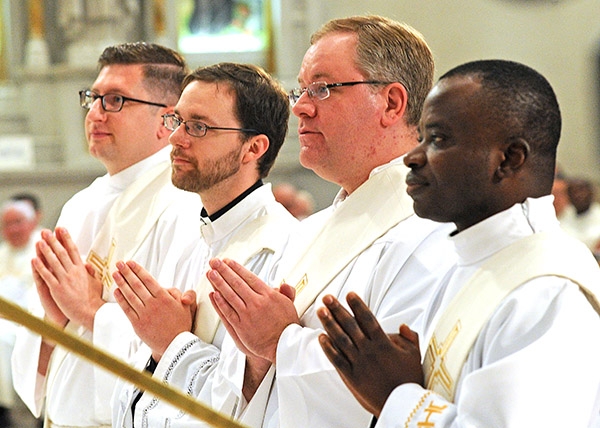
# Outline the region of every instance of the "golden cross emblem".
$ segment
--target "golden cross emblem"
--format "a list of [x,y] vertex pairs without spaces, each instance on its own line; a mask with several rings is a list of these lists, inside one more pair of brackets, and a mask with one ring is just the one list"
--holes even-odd
[[447,396],[452,396],[454,389],[454,380],[448,371],[445,362],[446,355],[459,332],[461,328],[460,320],[458,320],[444,341],[438,345],[437,336],[433,335],[428,347],[425,360],[426,370],[427,375],[426,384],[427,389],[434,390],[435,384],[439,384],[445,391]]
[[434,405],[432,400],[427,408],[424,409],[424,413],[426,416],[426,420],[417,422],[417,428],[435,428],[435,422],[429,420],[433,414],[441,414],[447,407],[447,405],[440,406]]
[[99,274],[104,287],[109,290],[112,283],[112,279],[110,273],[110,269],[109,269],[114,253],[116,247],[116,243],[114,239],[112,239],[109,249],[107,257],[103,258],[94,251],[90,251],[87,258],[87,262],[93,266],[95,271]]

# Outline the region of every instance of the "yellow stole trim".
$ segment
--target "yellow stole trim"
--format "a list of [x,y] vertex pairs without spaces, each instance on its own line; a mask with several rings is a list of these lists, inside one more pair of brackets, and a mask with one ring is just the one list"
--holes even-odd
[[171,170],[169,161],[165,161],[149,170],[136,180],[121,193],[112,206],[103,225],[95,238],[87,258],[88,262],[92,264],[102,279],[104,286],[103,299],[112,300],[110,290],[112,283],[112,273],[116,270],[115,262],[119,260],[127,260],[132,258],[155,225],[162,213],[173,201],[180,190],[175,189],[171,182]]
[[[280,235],[289,233],[290,222],[284,217],[269,215],[263,215],[245,224],[215,257],[222,259],[227,258],[234,260],[244,266],[254,257],[264,250],[270,250],[275,252]],[[205,274],[202,274],[196,289],[198,304],[194,326],[194,334],[207,343],[212,343],[217,329],[220,324],[220,320],[209,299],[209,294],[213,289]]]
[[389,166],[373,175],[349,196],[333,213],[322,228],[301,252],[297,263],[284,278],[284,282],[296,286],[297,293],[295,301],[295,305],[300,316],[311,306],[318,295],[349,263],[399,222],[413,214],[413,202],[406,192],[405,178],[407,167],[399,164]]
[[552,233],[538,233],[519,240],[495,254],[480,267],[452,300],[438,321],[425,356],[424,365],[426,388],[434,391],[450,401],[454,400],[456,384],[469,353],[480,331],[504,298],[511,292],[524,283],[541,276],[556,276],[568,279],[578,284],[581,290],[592,305],[595,311],[600,314],[600,270],[597,263],[585,245],[569,237],[563,231]]

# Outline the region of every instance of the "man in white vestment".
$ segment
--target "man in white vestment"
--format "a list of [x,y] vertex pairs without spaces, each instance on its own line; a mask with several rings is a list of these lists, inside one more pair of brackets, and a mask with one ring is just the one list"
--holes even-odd
[[[172,275],[184,248],[199,239],[200,200],[197,195],[175,188],[171,182],[168,140],[170,132],[163,125],[163,114],[171,114],[181,92],[180,85],[187,71],[183,58],[173,50],[152,44],[129,43],[106,48],[99,58],[99,73],[91,88],[80,92],[80,105],[86,109],[85,127],[90,153],[106,167],[107,173],[75,195],[64,205],[54,233],[43,229],[42,238],[36,245],[37,257],[32,260],[33,275],[46,320],[83,338],[123,359],[129,358],[136,349],[136,336],[125,315],[114,300],[112,275],[116,260],[123,258],[135,260],[155,275]],[[90,427],[111,426],[110,398],[117,378],[27,331],[23,331],[16,341],[12,362],[15,388],[34,415],[40,415],[45,400],[46,426]]]
[[428,219],[455,222],[456,230],[450,235],[459,257],[457,270],[442,282],[425,317],[429,344],[421,365],[418,336],[406,325],[400,325],[399,334],[387,336],[356,293],[347,297],[354,319],[333,296],[326,296],[319,316],[328,334],[319,338],[324,350],[360,403],[378,418],[375,427],[597,427],[600,407],[600,324],[598,294],[600,271],[589,249],[560,229],[550,196],[561,124],[558,102],[548,81],[541,74],[522,64],[501,60],[484,60],[463,64],[444,74],[426,99],[420,124],[421,144],[406,156],[408,192],[414,200],[415,213]]
[[38,196],[32,193],[25,191],[27,192],[21,192],[11,195],[10,199],[14,201],[23,201],[29,203],[33,208],[35,213],[35,217],[36,227],[33,233],[38,235],[41,230],[41,223],[43,216],[43,212],[40,201]]
[[[365,427],[371,417],[352,397],[319,347],[317,337],[322,332],[316,313],[322,294],[346,295],[352,289],[366,299],[381,321],[392,331],[399,322],[418,323],[435,284],[453,265],[453,255],[446,244],[447,227],[415,216],[403,183],[407,168],[403,165],[402,156],[417,145],[417,125],[424,97],[431,87],[434,64],[431,52],[420,34],[406,25],[379,16],[365,16],[332,20],[313,35],[298,77],[300,88],[291,91],[289,97],[299,124],[300,162],[323,178],[339,185],[341,189],[332,206],[303,220],[287,246],[268,286],[235,262],[219,258],[212,261],[209,278],[217,291],[210,296],[238,348],[224,347],[217,368],[200,396],[203,401],[253,427]],[[296,290],[294,302],[275,289],[283,281]]]
[[[275,199],[270,185],[262,182],[269,172],[284,141],[287,132],[290,108],[286,93],[278,83],[258,66],[222,63],[195,70],[184,79],[182,96],[175,107],[175,113],[164,117],[166,127],[173,130],[169,140],[173,147],[173,181],[176,186],[199,194],[203,204],[201,233],[203,239],[192,247],[179,265],[172,284],[180,290],[195,290],[183,295],[162,288],[139,264],[117,262],[118,271],[114,276],[118,289],[114,295],[129,318],[136,332],[149,349],[140,350],[136,358],[136,365],[153,373],[154,377],[191,395],[197,395],[210,368],[218,361],[220,349],[226,332],[208,298],[211,287],[205,275],[212,257],[233,257],[262,278],[271,271],[275,256],[287,241],[290,232],[297,224],[297,220]],[[132,385],[119,383],[115,390],[113,408],[113,425],[118,427],[147,426],[178,426],[185,418],[182,412],[150,394],[142,393]]]
[[27,201],[9,199],[0,208],[0,229],[3,240],[0,244],[0,296],[12,301],[25,308],[29,309],[35,306],[34,302],[37,295],[35,291],[30,262],[35,255],[35,238],[34,234],[38,226],[38,216],[32,204]]
[[[31,258],[35,256],[35,242],[34,233],[38,225],[38,217],[32,204],[27,201],[18,201],[10,198],[0,208],[0,230],[3,240],[0,244],[0,297],[17,304],[28,310],[35,306],[37,298],[30,265]],[[12,382],[11,367],[11,357],[18,326],[0,316],[0,426],[10,426],[10,413],[15,404],[15,394]]]

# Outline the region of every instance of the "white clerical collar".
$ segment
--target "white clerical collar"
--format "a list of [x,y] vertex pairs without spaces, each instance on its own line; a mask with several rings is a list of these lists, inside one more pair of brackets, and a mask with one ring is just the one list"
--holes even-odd
[[117,188],[124,189],[151,168],[165,161],[170,161],[171,146],[170,145],[161,149],[157,152],[119,172],[113,175],[108,178],[109,185]]
[[[369,178],[390,167],[399,164],[404,165],[404,159],[403,161],[405,155],[398,157],[387,163],[376,167],[369,173]],[[338,207],[349,195],[345,189],[341,188],[338,192],[334,200],[332,205],[334,209]]]
[[515,204],[510,208],[494,215],[452,236],[451,239],[454,244],[459,258],[457,263],[464,266],[476,263],[490,256],[501,249],[522,238],[534,233],[559,227],[550,195],[539,198],[529,198],[523,203]]

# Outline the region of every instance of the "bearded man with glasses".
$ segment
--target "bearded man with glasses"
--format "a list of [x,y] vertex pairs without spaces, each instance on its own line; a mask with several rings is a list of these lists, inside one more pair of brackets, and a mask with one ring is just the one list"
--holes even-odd
[[[80,106],[86,109],[85,130],[90,153],[105,166],[107,173],[71,198],[64,206],[54,231],[42,230],[42,240],[36,244],[37,257],[32,261],[33,273],[46,320],[74,333],[125,360],[135,351],[137,342],[135,332],[113,297],[114,285],[111,275],[118,259],[132,259],[145,266],[152,274],[172,277],[177,263],[185,248],[200,239],[199,228],[200,201],[198,195],[178,189],[172,185],[168,141],[170,131],[164,128],[162,115],[172,113],[181,92],[181,83],[187,71],[183,58],[173,50],[153,44],[132,43],[107,47],[98,59],[99,73],[91,88],[80,92]],[[12,360],[15,388],[33,414],[39,417],[45,399],[46,427],[111,427],[110,398],[117,378],[26,330],[18,338]]]
[[[287,133],[290,108],[286,93],[276,81],[260,68],[252,65],[222,63],[197,69],[186,77],[182,94],[172,113],[163,114],[164,127],[171,131],[173,182],[178,188],[198,193],[202,201],[201,228],[202,240],[191,246],[177,267],[176,277],[170,282],[179,290],[189,290],[181,296],[165,289],[139,264],[130,262],[117,264],[118,272],[113,275],[118,287],[114,294],[139,336],[147,346],[139,351],[135,359],[136,367],[152,372],[155,378],[192,395],[199,395],[206,377],[219,358],[220,349],[227,339],[230,347],[235,347],[210,302],[209,295],[212,289],[206,277],[210,257],[234,258],[265,281],[297,221],[274,197],[269,183],[262,183],[273,165]],[[118,383],[114,396],[114,427],[175,426],[184,421],[179,410],[150,394],[141,392],[131,385]]]

